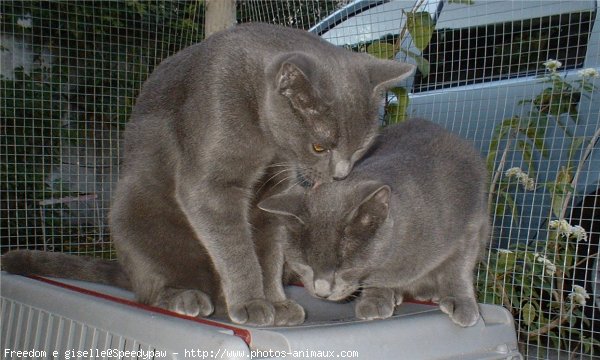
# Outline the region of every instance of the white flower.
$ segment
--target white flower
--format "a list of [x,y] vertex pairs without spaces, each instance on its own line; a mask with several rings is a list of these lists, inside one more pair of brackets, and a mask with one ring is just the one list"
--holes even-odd
[[547,275],[552,276],[555,274],[556,270],[556,266],[549,260],[544,256],[537,253],[535,253],[534,257],[538,262],[543,264],[544,266],[544,270]]
[[587,68],[579,71],[578,70],[578,75],[585,78],[596,78],[600,77],[600,75],[596,69],[592,68]]
[[552,229],[556,229],[557,231],[560,235],[569,236],[572,234],[572,227],[567,221],[563,219],[564,220],[554,220],[550,221],[549,226]]
[[535,186],[535,181],[531,178],[530,178],[528,174],[523,171],[518,167],[514,167],[509,169],[505,172],[505,176],[508,177],[516,177],[524,188],[527,190],[531,191],[535,190],[536,184]]
[[548,261],[544,263],[545,273],[550,276],[554,276],[554,275],[556,271],[556,267],[552,262],[548,260]]
[[586,304],[586,299],[589,299],[590,297],[586,290],[582,287],[578,285],[573,285],[573,290],[569,295],[571,302],[576,303],[582,306]]
[[543,63],[543,64],[546,68],[546,69],[551,71],[554,72],[563,65],[562,64],[560,61],[550,59],[549,60]]
[[549,229],[556,229],[559,234],[563,236],[572,237],[576,238],[577,241],[581,241],[586,242],[587,240],[587,235],[586,230],[582,227],[578,225],[572,227],[567,221],[563,219],[564,220],[553,220],[549,222]]
[[578,225],[571,227],[571,231],[570,235],[576,238],[577,241],[581,241],[586,242],[587,240],[587,234],[584,228]]
[[523,172],[519,167],[514,167],[507,170],[506,169],[505,176],[507,177],[511,177],[516,176],[516,177],[520,176]]
[[17,21],[17,25],[23,28],[32,28],[32,19],[30,14],[28,14],[23,17],[18,19]]
[[511,250],[503,249],[498,249],[497,252],[501,254],[512,254],[513,252]]
[[527,176],[520,179],[522,184],[525,189],[531,191],[535,190],[536,187],[535,182],[533,179],[528,176]]

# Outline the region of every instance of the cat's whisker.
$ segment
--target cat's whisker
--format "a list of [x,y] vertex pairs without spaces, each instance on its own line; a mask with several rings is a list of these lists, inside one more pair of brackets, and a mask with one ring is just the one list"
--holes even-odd
[[298,180],[297,181],[291,184],[285,191],[286,192],[297,186],[300,186],[302,182]]
[[263,186],[268,183],[275,178],[280,175],[286,172],[292,171],[295,169],[284,169],[278,172],[273,175],[263,183]]
[[262,183],[262,184],[256,191],[256,193],[260,192],[260,190],[272,180],[283,173],[295,170],[296,169],[285,169],[278,172],[273,175],[268,179]]
[[281,167],[294,167],[296,164],[289,162],[285,162],[281,163],[277,163],[269,165],[265,167],[266,169],[270,168]]
[[281,180],[274,185],[273,184],[273,188],[276,188],[278,185],[287,180],[292,179],[295,177],[293,176],[289,176]]

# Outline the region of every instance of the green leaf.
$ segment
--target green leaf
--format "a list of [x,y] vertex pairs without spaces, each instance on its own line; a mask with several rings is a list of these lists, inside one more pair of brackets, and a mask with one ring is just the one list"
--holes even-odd
[[552,197],[552,206],[551,204],[552,210],[552,214],[557,218],[561,216],[563,202],[565,197],[564,195],[555,193]]
[[567,193],[574,191],[570,183],[572,179],[571,168],[562,166],[560,170],[557,175],[556,180],[553,184],[552,182],[547,183],[550,187],[552,195],[552,211],[553,215],[557,218],[561,218],[562,210]]
[[553,348],[558,349],[559,349],[561,345],[561,341],[559,337],[555,334],[557,334],[556,330],[552,330],[554,331],[550,331],[548,336],[551,340]]
[[492,174],[495,168],[495,165],[497,153],[497,150],[490,150],[488,153],[486,160],[487,164],[488,171]]
[[521,125],[523,121],[524,120],[517,116],[513,116],[515,117],[508,118],[503,120],[498,126],[502,129],[508,129],[506,130],[512,129],[517,130],[521,128]]
[[418,69],[421,73],[423,77],[427,77],[429,75],[430,71],[430,65],[429,61],[422,56],[411,51],[403,48],[399,49],[408,56],[415,60]]
[[138,0],[127,0],[126,3],[127,6],[132,7],[133,7],[138,14],[144,16],[142,15],[146,15],[147,11],[146,5],[145,5]]
[[544,158],[548,158],[548,152],[545,146],[545,142],[544,140],[546,133],[548,118],[544,116],[536,116],[538,117],[531,118],[528,122],[526,128],[519,129],[520,132],[529,138],[532,142],[536,150],[540,152]]
[[431,39],[435,26],[435,25],[428,11],[424,11],[422,12],[412,12],[406,13],[407,17],[407,28],[412,38],[415,45],[419,50],[423,51],[428,45]]
[[499,204],[502,204],[502,208],[503,212],[502,214],[498,214],[498,213],[495,215],[505,215],[507,205],[509,210],[510,208],[510,212],[515,223],[519,223],[518,207],[516,202],[512,196],[508,193],[503,191],[499,193]]
[[508,205],[510,209],[513,220],[515,223],[519,224],[520,222],[518,211],[518,207],[516,202],[514,198],[508,193],[505,193],[504,196]]
[[581,97],[581,93],[577,91],[573,91],[567,86],[565,86],[562,80],[558,80],[558,82],[554,81],[554,87],[544,89],[534,100],[533,102],[542,114],[550,114],[556,116],[566,113],[570,114],[572,116],[576,116],[578,113],[578,107]]
[[528,302],[522,306],[521,312],[524,323],[528,326],[532,324],[535,319],[537,314],[537,310],[535,308],[531,303]]
[[377,58],[382,59],[390,60],[394,58],[395,53],[394,52],[394,45],[384,42],[380,41],[376,41],[369,45],[368,46],[366,52],[371,55]]
[[405,121],[407,117],[407,109],[409,101],[408,91],[402,87],[398,87],[390,90],[393,94],[394,93],[397,99],[397,103],[395,104],[388,105],[386,109],[387,121],[388,125],[399,123]]
[[489,304],[501,304],[501,300],[499,296],[498,297],[494,291],[486,291],[482,300],[480,300],[484,303]]
[[509,133],[512,128],[518,128],[518,124],[520,123],[520,117],[514,117],[512,118],[506,119],[496,126],[490,143],[488,155],[487,159],[488,167],[490,172],[494,170],[495,166],[495,162],[496,156],[499,150],[499,144],[502,139]]
[[568,154],[567,159],[567,167],[569,166],[572,161],[575,154],[580,147],[581,147],[585,140],[585,138],[581,137],[574,137],[570,145]]
[[510,272],[514,271],[514,269],[517,259],[517,253],[511,253],[497,252],[497,260],[495,272],[498,273],[505,273],[506,271]]
[[406,113],[400,109],[400,107],[396,104],[391,104],[386,107],[386,125],[390,125],[400,123],[406,120]]
[[506,212],[506,207],[505,202],[494,200],[496,201],[495,206],[494,216],[504,216]]
[[572,180],[573,176],[572,175],[572,169],[569,167],[562,166],[558,174],[557,173],[556,183],[559,184],[569,184]]
[[531,144],[523,140],[518,140],[517,143],[518,148],[522,151],[523,158],[526,162],[528,167],[528,174],[530,177],[535,179],[535,174],[536,170],[533,163],[533,149]]
[[[574,335],[579,335],[577,334],[575,333],[578,332],[574,329],[573,328],[575,325],[577,321],[577,316],[572,312],[571,312],[568,317],[569,326],[571,327],[570,332]],[[578,334],[580,335],[582,334]]]

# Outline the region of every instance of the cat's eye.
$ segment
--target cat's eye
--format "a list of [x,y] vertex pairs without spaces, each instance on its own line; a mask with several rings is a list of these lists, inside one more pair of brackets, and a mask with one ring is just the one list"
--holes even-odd
[[317,153],[321,153],[325,151],[327,149],[321,145],[316,143],[312,145],[313,150]]

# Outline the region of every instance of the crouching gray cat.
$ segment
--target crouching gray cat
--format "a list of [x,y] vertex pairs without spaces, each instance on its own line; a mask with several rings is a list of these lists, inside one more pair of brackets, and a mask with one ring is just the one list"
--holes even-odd
[[382,92],[411,74],[415,66],[392,61],[386,61],[338,48],[305,31],[263,24],[247,24],[215,34],[202,43],[188,47],[162,62],[144,84],[124,134],[124,160],[109,217],[110,229],[120,265],[102,262],[97,273],[93,265],[74,260],[73,267],[65,256],[50,269],[31,264],[51,259],[48,254],[18,252],[3,258],[3,267],[11,272],[32,273],[32,269],[42,274],[127,285],[141,302],[162,307],[192,316],[211,314],[222,296],[231,321],[242,324],[269,325],[275,323],[277,304],[266,298],[260,266],[249,221],[249,209],[259,181],[270,166],[284,165],[290,176],[298,175],[315,185],[345,178],[372,143],[377,131],[377,121]]
[[264,200],[257,206],[282,220],[288,235],[283,245],[287,266],[300,276],[306,289],[317,297],[334,301],[345,299],[361,290],[355,309],[357,317],[364,319],[388,318],[407,295],[417,299],[432,299],[459,326],[473,326],[479,317],[473,283],[473,271],[489,233],[489,222],[486,203],[486,167],[481,158],[469,144],[434,124],[424,120],[410,120],[399,125],[386,128],[371,152],[361,161],[344,181],[325,184],[309,192],[297,191],[275,195]]

